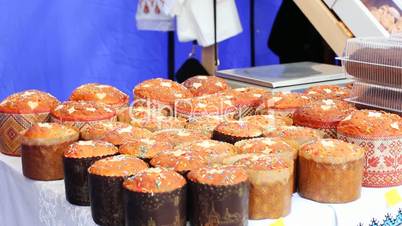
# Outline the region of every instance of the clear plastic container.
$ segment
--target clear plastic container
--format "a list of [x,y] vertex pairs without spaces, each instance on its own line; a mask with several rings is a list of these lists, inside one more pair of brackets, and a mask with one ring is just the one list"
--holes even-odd
[[402,32],[402,3],[400,0],[362,0],[362,2],[376,19],[390,34]]
[[359,81],[398,88],[402,88],[402,38],[396,35],[389,38],[359,38],[349,39],[346,46],[344,56],[339,58],[342,62],[344,69],[348,75],[353,77]]

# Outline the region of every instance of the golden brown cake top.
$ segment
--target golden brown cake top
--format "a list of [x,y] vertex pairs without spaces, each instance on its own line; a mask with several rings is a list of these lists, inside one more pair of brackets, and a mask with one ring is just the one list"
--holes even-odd
[[125,154],[132,155],[138,157],[142,159],[150,159],[162,151],[173,150],[174,148],[173,144],[172,144],[154,139],[150,138],[144,138],[140,139],[136,139],[128,142],[119,147],[119,151],[121,154]]
[[37,123],[25,131],[22,136],[22,143],[26,145],[50,145],[73,141],[78,140],[79,134],[74,128],[56,123]]
[[228,90],[220,93],[220,95],[224,96],[228,98],[232,99],[236,106],[257,106],[261,104],[264,98],[271,96],[271,91],[270,91],[266,89],[254,87],[243,87],[241,88],[237,88]]
[[297,109],[293,116],[295,123],[300,125],[304,125],[304,123],[314,123],[312,122],[318,123],[322,122],[323,123],[337,123],[357,109],[354,106],[346,102],[341,100],[329,99],[321,99],[323,100],[318,100],[311,103],[301,108]]
[[181,150],[188,151],[194,153],[198,153],[202,156],[205,156],[210,159],[216,158],[224,156],[228,156],[236,154],[236,148],[231,144],[224,142],[217,141],[213,140],[204,140],[200,141],[195,141],[191,142],[183,143],[175,147],[175,150]]
[[269,138],[270,137],[266,137],[264,138],[256,138],[247,140],[243,140],[236,143],[235,142],[235,146],[240,154],[251,153],[259,153],[282,156],[287,156],[293,158],[297,157],[297,150],[280,138],[275,137]]
[[264,154],[242,154],[244,155],[239,155],[238,159],[233,162],[233,165],[246,167],[244,169],[248,169],[260,171],[265,171],[278,170],[285,169],[293,167],[292,166],[291,162],[287,160],[282,158]]
[[153,132],[166,129],[183,129],[187,123],[187,120],[183,118],[170,116],[156,116],[158,117],[148,118],[138,119],[134,119],[129,123],[133,126],[147,129]]
[[108,142],[97,140],[91,140],[89,141],[79,141],[74,143],[70,145],[68,149],[64,152],[64,156],[67,158],[85,158],[100,157],[105,156],[114,155],[118,153],[118,149],[112,144]]
[[164,141],[170,143],[171,143],[176,146],[177,145],[186,142],[209,139],[209,137],[200,131],[185,129],[164,129],[166,130],[161,130],[154,133],[152,137],[153,138],[159,141]]
[[304,93],[314,99],[339,99],[341,100],[346,98],[350,96],[350,89],[346,88],[347,87],[342,87],[335,85],[317,85],[319,86],[314,86],[307,89]]
[[194,153],[189,151],[181,150],[170,151],[162,152],[158,153],[150,162],[151,166],[157,167],[168,168],[176,171],[181,173],[200,168],[207,164],[206,158],[199,153]]
[[335,164],[341,164],[357,160],[362,159],[364,155],[364,149],[358,145],[347,143],[343,141],[334,139],[323,139],[307,144],[303,146],[299,152],[299,156],[317,162]]
[[149,167],[145,162],[133,156],[125,155],[117,155],[102,159],[97,161],[88,168],[88,173],[103,176],[123,177],[135,175],[138,172]]
[[37,90],[27,90],[25,91],[16,93],[9,96],[4,99],[0,104],[0,112],[3,113],[19,114],[42,113],[47,113],[51,111],[51,109],[58,105],[59,101],[55,97],[48,93]]
[[190,91],[182,85],[176,82],[167,79],[157,78],[156,79],[152,79],[144,81],[135,87],[133,91],[135,98],[145,99],[149,99],[153,101],[157,101],[165,104],[169,104],[173,105],[177,99],[181,99],[193,97]]
[[118,121],[129,123],[134,119],[148,119],[155,118],[163,116],[167,116],[163,112],[157,109],[149,107],[140,106],[138,107],[131,106],[129,107],[125,107],[120,109],[117,113]]
[[224,119],[223,117],[213,116],[200,116],[202,117],[197,117],[190,119],[185,128],[190,129],[197,130],[208,131],[210,132],[214,130],[216,126],[218,126]]
[[200,76],[195,76],[188,79],[182,83],[194,96],[200,96],[205,95],[212,94],[229,89],[230,89],[230,87],[224,79],[214,76],[208,76],[198,75]]
[[235,103],[230,99],[223,96],[217,95],[206,95],[203,96],[177,100],[175,107],[177,112],[179,113],[191,115],[191,114],[208,115],[224,115],[232,112],[236,110]]
[[323,138],[324,134],[324,133],[316,129],[308,128],[309,127],[293,126],[281,126],[279,127],[267,127],[264,131],[264,136],[269,137],[279,137],[283,139],[294,139],[302,137],[309,137],[319,139],[319,138]]
[[244,121],[227,121],[220,123],[214,130],[218,132],[227,135],[239,137],[247,137],[245,138],[257,137],[262,136],[263,132],[260,126],[252,124],[248,122]]
[[51,112],[51,116],[59,120],[66,121],[90,121],[103,120],[113,118],[116,114],[115,110],[108,106],[101,104],[93,102],[77,101],[67,101],[54,108]]
[[120,107],[129,103],[129,96],[113,86],[96,83],[89,83],[80,86],[73,91],[69,99],[72,101],[90,101],[102,103],[111,106],[116,107]]
[[225,186],[236,185],[240,183],[245,182],[248,180],[247,172],[240,167],[230,166],[220,166],[216,167],[206,167],[194,170],[189,173],[187,177],[193,182],[196,183],[215,186]]
[[381,137],[402,137],[402,120],[400,116],[380,111],[366,110],[360,110],[356,111],[342,120],[338,125],[337,129],[339,133],[346,135],[360,137],[378,138]]
[[186,181],[184,177],[172,170],[161,168],[149,168],[139,172],[133,176],[125,180],[123,184],[123,187],[130,191],[136,192],[147,193],[159,193],[170,192],[175,190],[181,188],[186,185]]
[[272,97],[264,98],[263,103],[259,108],[268,109],[276,109],[281,110],[292,109],[296,109],[311,103],[312,99],[308,96],[303,94],[297,93],[284,93],[278,92],[272,94]]
[[265,128],[271,126],[271,127],[284,126],[288,125],[289,126],[293,124],[293,120],[289,117],[272,113],[274,114],[262,115],[253,115],[244,117],[243,120],[249,123],[260,126],[261,128]]

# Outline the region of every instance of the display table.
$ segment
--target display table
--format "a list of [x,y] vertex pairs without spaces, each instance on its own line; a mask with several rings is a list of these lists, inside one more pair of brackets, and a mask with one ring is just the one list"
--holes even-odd
[[[11,157],[0,154],[0,225],[14,226],[90,226],[96,224],[92,221],[90,207],[85,207],[75,206],[68,203],[65,198],[64,184],[63,180],[58,181],[44,182],[35,181],[25,178],[22,174],[21,159],[17,157]],[[390,213],[391,217],[395,217],[398,212],[398,208],[402,208],[402,203],[391,208],[387,208],[386,202],[384,198],[384,194],[391,189],[371,189],[363,188],[361,199],[348,204],[336,205],[321,204],[301,198],[298,194],[294,194],[292,201],[292,213],[287,217],[284,220],[286,226],[324,226],[337,226],[351,226],[360,224],[368,225],[373,218],[377,218],[379,222],[383,222],[386,214]],[[249,226],[268,226],[275,221],[272,220],[263,220],[259,221],[250,221]],[[402,194],[402,185],[396,189]]]

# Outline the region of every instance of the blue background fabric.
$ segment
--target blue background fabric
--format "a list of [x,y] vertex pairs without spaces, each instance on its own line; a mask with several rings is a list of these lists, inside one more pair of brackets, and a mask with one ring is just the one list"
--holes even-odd
[[[91,82],[98,82],[113,85],[131,95],[132,88],[138,83],[143,80],[155,77],[167,77],[168,69],[167,61],[168,49],[168,34],[163,32],[138,31],[135,26],[135,15],[137,4],[137,0],[9,0],[0,0],[0,99],[18,91],[35,88],[49,92],[62,100],[67,99],[72,90],[81,84]],[[250,45],[250,1],[236,0],[244,31],[239,35],[221,43],[219,47],[221,65],[220,69],[251,66]],[[278,63],[277,57],[268,49],[266,44],[276,13],[282,1],[255,0],[255,56],[257,65]],[[175,66],[177,70],[187,57],[191,49],[191,43],[179,43],[176,37],[175,46]]]

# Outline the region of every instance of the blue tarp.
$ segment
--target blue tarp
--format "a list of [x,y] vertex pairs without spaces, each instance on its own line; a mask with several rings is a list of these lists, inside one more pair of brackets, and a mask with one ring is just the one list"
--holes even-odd
[[[167,77],[167,34],[160,32],[150,32],[138,31],[135,27],[135,11],[138,0],[0,0],[0,100],[12,93],[23,90],[33,88],[50,92],[62,100],[66,99],[71,91],[80,84],[90,82],[99,82],[113,85],[130,94],[133,87],[142,80],[154,77]],[[236,0],[244,29],[242,34],[224,42],[220,46],[220,52],[221,68],[226,68],[250,66],[249,1],[243,0]],[[255,16],[256,28],[256,64],[270,64],[277,63],[277,58],[266,48],[266,42],[274,18],[281,1],[256,0]],[[176,42],[176,70],[187,56],[191,48],[190,43],[180,43]]]

